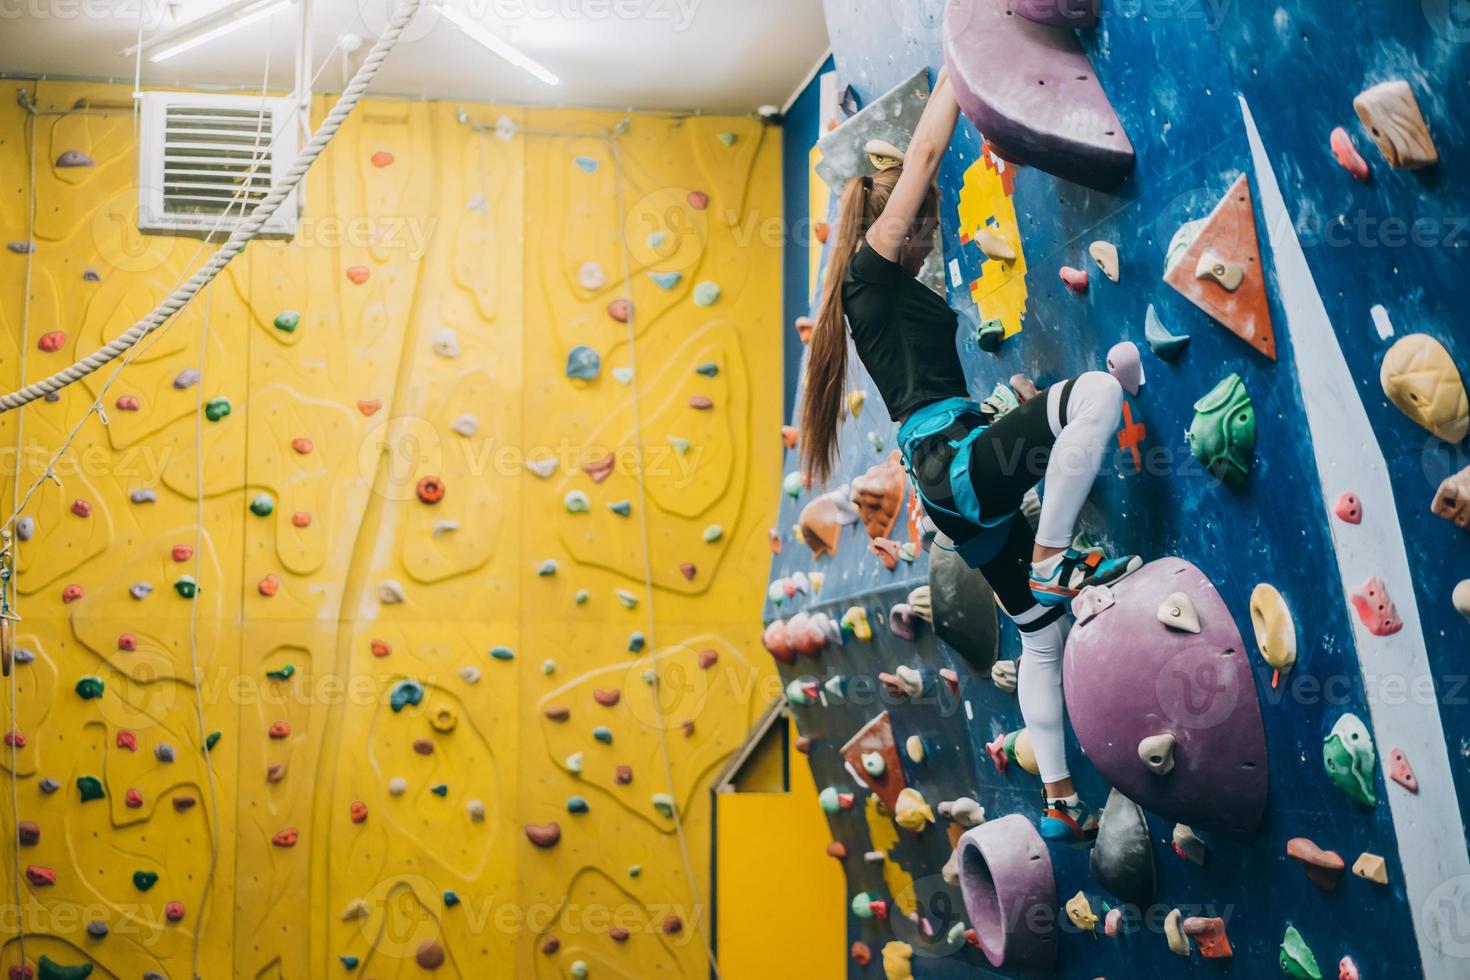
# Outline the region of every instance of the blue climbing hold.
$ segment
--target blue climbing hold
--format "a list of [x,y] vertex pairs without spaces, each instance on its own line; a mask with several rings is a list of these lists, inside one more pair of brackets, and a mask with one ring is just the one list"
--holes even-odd
[[695,367],[695,372],[709,378],[713,378],[719,375],[719,365],[713,362],[708,362]]
[[430,791],[441,798],[447,797],[448,792],[448,788],[447,784],[442,783],[434,785],[430,789]]
[[406,705],[419,705],[424,697],[424,689],[421,683],[412,679],[406,679],[397,683],[393,688],[390,695],[390,705],[394,713],[400,712]]
[[1173,335],[1164,327],[1151,303],[1146,310],[1145,337],[1152,351],[1163,360],[1172,361],[1180,355],[1190,342],[1190,335]]
[[584,156],[577,156],[573,161],[576,166],[584,172],[590,174],[596,173],[599,167],[599,161],[595,158]]
[[446,907],[452,907],[456,906],[460,903],[460,899],[456,892],[452,890],[446,890],[443,895],[443,900]]
[[490,656],[495,659],[503,661],[508,661],[514,659],[514,653],[510,648],[503,646],[496,646],[490,650]]
[[641,631],[635,631],[631,633],[628,645],[629,652],[637,653],[642,651],[646,645],[646,639],[644,635]]
[[360,960],[357,956],[349,955],[344,955],[339,958],[345,969],[349,971],[355,970],[359,964]]
[[676,271],[663,273],[655,272],[649,272],[648,275],[653,282],[665,290],[672,290],[682,280],[682,274]]
[[601,370],[601,359],[599,354],[589,346],[579,345],[569,351],[565,373],[570,378],[578,380],[590,381],[598,377]]
[[604,726],[599,726],[593,730],[593,735],[594,739],[604,744],[611,744],[613,739],[612,731]]
[[573,796],[568,799],[566,806],[569,813],[576,814],[583,814],[590,811],[590,806],[586,800],[579,796]]

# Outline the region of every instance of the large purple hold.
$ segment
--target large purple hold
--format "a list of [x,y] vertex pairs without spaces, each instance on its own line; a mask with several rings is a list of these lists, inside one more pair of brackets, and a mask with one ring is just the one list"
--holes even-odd
[[[1265,736],[1254,681],[1241,635],[1221,597],[1205,574],[1187,561],[1171,557],[1153,562],[1113,586],[1088,588],[1072,602],[1077,621],[1068,639],[1064,662],[1064,685],[1069,717],[1082,749],[1104,779],[1141,806],[1168,819],[1242,838],[1255,832],[1266,803],[1268,776]],[[1171,629],[1159,620],[1159,609],[1176,592],[1188,596],[1202,626],[1199,633]],[[1140,755],[1140,743],[1156,735],[1173,737],[1172,762],[1149,766]]]
[[1042,972],[1052,969],[1057,955],[1055,878],[1046,844],[1030,821],[1014,813],[966,831],[957,844],[960,886],[966,911],[982,951],[993,966],[1009,970]]
[[1110,190],[1122,182],[1133,169],[1135,155],[1131,144],[1074,33],[1044,26],[1011,13],[1007,0],[949,0],[944,23],[945,59],[960,107],[1000,157],[1091,187]]
[[1031,21],[1053,27],[1070,28],[1088,28],[1098,24],[1101,0],[1009,0],[1009,9]]

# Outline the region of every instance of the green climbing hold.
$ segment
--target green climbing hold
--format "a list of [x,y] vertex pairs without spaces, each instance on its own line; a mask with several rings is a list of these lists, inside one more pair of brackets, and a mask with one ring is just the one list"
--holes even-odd
[[854,896],[851,903],[851,911],[855,917],[866,920],[875,917],[871,906],[874,900],[868,892],[861,892]]
[[619,602],[626,608],[630,610],[636,608],[639,603],[639,599],[637,595],[626,589],[615,589],[614,593]]
[[152,888],[157,883],[159,876],[156,872],[139,870],[133,873],[132,880],[134,885],[137,890],[145,892]]
[[1333,784],[1360,805],[1368,807],[1376,806],[1376,796],[1374,788],[1374,772],[1376,765],[1376,752],[1372,738],[1363,722],[1354,714],[1348,713],[1339,718],[1324,741],[1324,767]]
[[99,778],[92,776],[79,776],[76,782],[81,802],[86,802],[104,798],[106,794]]
[[43,953],[39,958],[37,976],[38,980],[83,980],[91,975],[93,968],[93,964],[66,965],[58,964]]
[[269,679],[277,681],[286,681],[295,675],[295,666],[289,663],[276,670],[269,671],[265,674]]
[[509,661],[514,659],[514,653],[510,648],[503,646],[496,646],[490,650],[490,656],[494,659],[502,661]]
[[690,447],[689,440],[679,437],[669,436],[669,442],[676,454],[681,456],[686,455]]
[[794,499],[799,497],[803,489],[802,473],[799,471],[794,471],[786,475],[783,481],[783,491],[789,496]]
[[584,605],[590,600],[590,591],[586,589],[579,589],[574,595],[574,602],[578,605]]
[[613,740],[612,732],[606,726],[598,726],[592,733],[595,740],[604,744],[611,744]]
[[273,322],[274,326],[279,330],[286,333],[294,333],[300,321],[300,315],[297,311],[287,310],[277,315]]
[[640,876],[642,870],[641,865],[636,864],[629,867],[627,871],[628,875],[635,878]]
[[675,271],[666,273],[652,272],[648,273],[650,279],[661,288],[667,290],[671,290],[682,280],[682,273]]
[[207,736],[205,744],[207,750],[213,750],[222,737],[222,732],[218,731],[213,731]]
[[713,378],[719,375],[719,365],[713,362],[706,362],[696,367],[695,372],[706,377]]
[[421,704],[424,694],[424,689],[421,683],[412,679],[405,679],[398,682],[393,688],[390,694],[390,707],[394,713],[400,712],[405,706]]
[[693,295],[694,305],[701,307],[709,307],[718,302],[721,296],[721,288],[716,282],[707,280],[696,285]]
[[1000,348],[1005,336],[1005,330],[1003,322],[997,318],[984,321],[976,330],[975,339],[981,350],[987,352],[994,352]]
[[651,803],[654,809],[661,815],[667,818],[672,818],[674,814],[675,805],[673,797],[669,794],[665,793],[658,793],[651,796]]
[[541,563],[537,570],[538,577],[549,577],[555,575],[558,569],[558,563],[553,559],[547,559]]
[[721,540],[724,535],[724,530],[720,525],[712,524],[703,531],[703,540],[707,543],[715,543]]
[[191,599],[195,597],[199,590],[197,583],[192,576],[185,575],[181,577],[174,583],[174,587],[178,595],[187,599]]
[[791,704],[798,705],[810,705],[816,701],[816,697],[810,690],[816,686],[809,681],[798,678],[790,682],[786,688],[786,697]]
[[719,132],[716,137],[727,147],[732,147],[737,141],[737,134],[730,132]]
[[1288,926],[1281,944],[1279,962],[1284,973],[1299,980],[1322,980],[1322,975],[1314,954],[1295,926]]
[[579,796],[573,796],[568,798],[566,805],[567,812],[574,814],[584,814],[590,811],[590,806],[584,798]]
[[75,686],[75,691],[79,697],[85,700],[99,699],[104,693],[104,682],[99,677],[88,675],[79,679]]
[[212,399],[206,403],[204,411],[207,419],[213,422],[218,421],[230,414],[232,410],[232,405],[228,399],[223,397]]
[[261,493],[254,497],[249,504],[249,508],[254,515],[261,517],[265,517],[271,515],[276,507],[273,499],[268,493]]
[[622,517],[628,517],[631,513],[631,503],[625,500],[609,504],[608,507],[611,512]]
[[1197,412],[1187,435],[1192,453],[1211,473],[1231,487],[1239,488],[1243,485],[1251,469],[1256,441],[1256,414],[1250,397],[1240,377],[1232,373],[1193,406]]
[[431,793],[442,798],[447,797],[448,792],[448,788],[447,784],[441,783],[435,785],[430,788]]

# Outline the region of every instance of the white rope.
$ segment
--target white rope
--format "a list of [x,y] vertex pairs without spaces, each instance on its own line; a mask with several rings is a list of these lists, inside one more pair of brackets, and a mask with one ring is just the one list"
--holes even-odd
[[401,0],[400,5],[352,80],[305,148],[270,192],[205,265],[170,295],[149,315],[99,350],[45,379],[0,397],[0,413],[12,410],[80,380],[135,346],[140,340],[172,317],[228,264],[262,228],[297,185],[355,107],[423,0]]

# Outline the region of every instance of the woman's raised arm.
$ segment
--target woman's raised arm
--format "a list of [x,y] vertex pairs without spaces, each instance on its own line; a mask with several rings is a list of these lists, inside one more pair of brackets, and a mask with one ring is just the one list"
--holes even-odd
[[875,251],[891,261],[897,261],[904,242],[910,236],[921,209],[936,179],[941,160],[951,141],[960,111],[945,68],[940,73],[920,120],[915,129],[905,159],[902,173],[880,217],[867,231],[866,238]]

